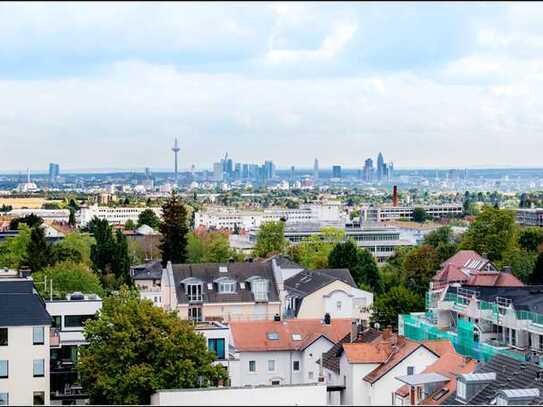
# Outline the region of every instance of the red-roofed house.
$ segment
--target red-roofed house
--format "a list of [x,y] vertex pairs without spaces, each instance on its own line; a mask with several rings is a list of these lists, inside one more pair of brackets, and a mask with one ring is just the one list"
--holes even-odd
[[352,319],[332,319],[329,324],[317,319],[288,319],[290,320],[272,321],[266,320],[230,323],[231,341],[236,357],[239,361],[239,366],[229,367],[231,386],[258,385],[268,385],[317,383],[322,370],[319,363],[323,354],[351,332],[352,326]]
[[397,377],[421,373],[428,367],[436,363],[445,354],[455,353],[453,346],[449,341],[429,341],[419,342],[410,340],[402,336],[392,334],[390,330],[386,330],[380,337],[370,342],[362,343],[344,343],[335,351],[339,358],[339,372],[327,368],[325,376],[327,385],[341,391],[338,404],[357,405],[389,405],[395,402],[395,393],[403,384]]

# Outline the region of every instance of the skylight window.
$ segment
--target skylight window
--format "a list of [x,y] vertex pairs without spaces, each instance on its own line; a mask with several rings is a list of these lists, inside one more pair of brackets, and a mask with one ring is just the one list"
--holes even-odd
[[222,273],[227,273],[228,271],[227,267],[225,266],[220,266],[219,268],[219,272]]
[[268,340],[279,340],[279,334],[276,332],[268,332],[267,335]]
[[302,336],[299,334],[292,334],[292,340],[296,341],[300,341],[302,340]]

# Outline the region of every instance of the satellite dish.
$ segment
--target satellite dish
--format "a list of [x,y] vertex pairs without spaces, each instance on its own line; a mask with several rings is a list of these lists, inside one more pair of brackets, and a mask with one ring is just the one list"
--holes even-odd
[[378,330],[380,329],[380,325],[377,321],[374,325],[374,328]]

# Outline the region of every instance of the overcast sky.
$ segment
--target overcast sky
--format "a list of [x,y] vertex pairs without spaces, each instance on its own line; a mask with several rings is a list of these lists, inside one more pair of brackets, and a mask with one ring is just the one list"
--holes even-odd
[[0,170],[46,169],[49,162],[58,162],[62,169],[101,168],[167,168],[173,165],[169,149],[177,135],[181,143],[181,167],[206,168],[226,152],[236,161],[261,162],[270,158],[280,166],[310,167],[317,156],[322,168],[336,164],[360,168],[364,159],[380,152],[398,167],[543,166],[543,4],[534,3],[313,3],[194,4],[184,3],[0,3]]

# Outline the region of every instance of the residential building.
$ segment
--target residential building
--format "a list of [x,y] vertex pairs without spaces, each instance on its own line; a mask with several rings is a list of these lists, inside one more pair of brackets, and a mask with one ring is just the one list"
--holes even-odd
[[347,318],[359,320],[369,320],[370,314],[370,308],[373,303],[373,293],[358,288],[348,269],[323,269],[321,270],[302,271],[284,281],[284,287],[286,294],[283,310],[283,315],[288,318],[313,319],[318,318],[322,315],[329,314],[333,320],[340,318]]
[[260,321],[231,322],[230,326],[232,338],[232,345],[239,357],[239,382],[235,382],[231,376],[232,386],[249,385],[275,385],[317,383],[322,375],[322,367],[319,363],[323,354],[343,338],[351,329],[352,319],[332,319],[328,316],[323,319],[300,319]]
[[150,209],[160,218],[162,215],[162,208],[118,207],[112,207],[93,205],[92,206],[82,207],[78,213],[78,222],[83,227],[87,225],[94,217],[107,220],[111,225],[124,225],[129,219],[135,223],[136,223],[140,214],[145,210]]
[[281,305],[271,264],[242,262],[238,263],[176,264],[167,266],[163,274],[162,289],[163,308],[176,310],[181,318],[197,321],[225,321],[270,319],[281,312]]
[[361,222],[385,222],[393,220],[413,220],[413,216],[415,208],[419,207],[425,210],[426,215],[434,219],[462,216],[464,212],[462,204],[434,204],[430,205],[402,206],[385,205],[377,206],[370,206],[361,208]]
[[480,363],[475,369],[473,373],[458,374],[456,391],[449,395],[444,404],[449,405],[496,405],[500,406],[517,405],[543,405],[543,369],[537,364],[501,355],[497,355],[485,363]]
[[81,384],[79,374],[76,368],[78,360],[80,347],[87,344],[83,331],[83,325],[86,320],[95,318],[102,305],[102,299],[96,295],[75,292],[67,295],[65,300],[56,300],[46,301],[46,308],[52,319],[52,335],[50,356],[51,398],[51,404],[77,403],[82,404],[88,400],[88,396]]
[[[406,375],[419,374],[435,362],[443,355],[447,353],[454,353],[454,349],[449,341],[431,341],[417,342],[392,333],[390,329],[386,329],[380,336],[376,337],[370,333],[370,340],[345,341],[336,349],[324,356],[327,384],[330,390],[339,391],[339,397],[335,397],[332,402],[337,404],[358,405],[391,405],[395,399],[395,392],[404,384],[397,378]],[[351,333],[351,338],[356,337]]]
[[44,301],[39,295],[31,279],[3,277],[0,281],[0,405],[50,405],[50,373],[49,364],[51,318],[47,312]]
[[162,281],[163,269],[161,263],[158,261],[132,267],[131,266],[130,273],[131,277],[142,298],[151,300],[152,302],[158,306],[162,306]]
[[315,383],[310,384],[284,385],[268,385],[233,387],[222,387],[194,389],[159,390],[151,396],[151,405],[164,406],[267,406],[271,404],[281,406],[297,406],[301,405],[326,406],[326,385]]
[[536,226],[543,227],[543,208],[521,208],[516,210],[516,220],[518,224],[525,226]]

